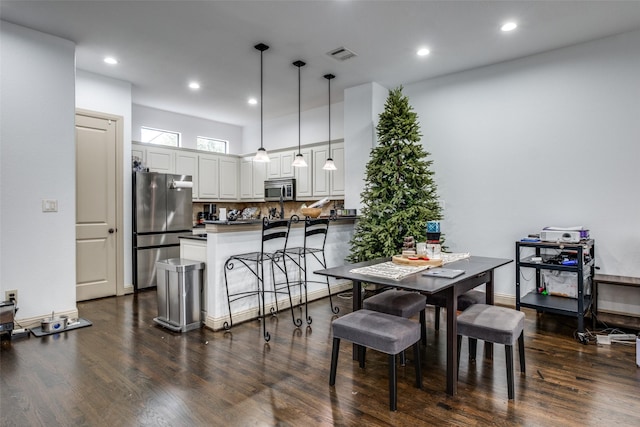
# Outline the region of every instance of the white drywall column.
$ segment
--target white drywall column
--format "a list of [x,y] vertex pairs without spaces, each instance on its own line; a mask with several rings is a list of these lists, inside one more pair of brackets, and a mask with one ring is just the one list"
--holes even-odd
[[345,208],[354,208],[361,209],[360,194],[363,190],[366,167],[370,157],[370,151],[376,144],[377,138],[375,128],[377,124],[379,114],[384,110],[384,103],[389,90],[374,82],[369,83],[346,89],[344,93],[344,129],[345,151]]
[[[53,312],[70,312],[76,311],[75,200],[75,103],[74,99],[75,75],[75,44],[66,40],[2,21],[0,28],[0,67],[0,118],[0,174],[2,185],[0,197],[0,290],[3,297],[5,290],[18,289],[19,319],[32,318]],[[57,212],[42,212],[42,199],[57,200]]]

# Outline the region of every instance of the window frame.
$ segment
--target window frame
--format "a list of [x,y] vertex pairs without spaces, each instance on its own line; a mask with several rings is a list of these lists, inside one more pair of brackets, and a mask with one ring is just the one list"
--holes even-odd
[[[141,132],[140,138],[141,142],[151,144],[158,146],[164,147],[181,148],[182,146],[182,136],[181,132],[163,129],[146,126],[140,126]],[[176,135],[177,139],[177,145],[173,145],[160,143],[151,141],[145,141],[142,134],[144,129],[145,130],[160,132],[164,134],[169,134]]]

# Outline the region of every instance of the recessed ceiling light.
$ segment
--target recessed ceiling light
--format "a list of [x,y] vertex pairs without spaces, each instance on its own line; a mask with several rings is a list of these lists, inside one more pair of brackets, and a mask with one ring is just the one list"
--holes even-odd
[[111,65],[115,65],[118,64],[118,60],[116,58],[112,57],[105,57],[104,60],[104,62]]
[[501,26],[501,31],[506,32],[512,31],[516,29],[518,25],[514,22],[507,22]]
[[192,81],[194,82],[190,82],[188,85],[189,88],[195,90],[200,89],[200,84],[198,82]]
[[418,56],[426,56],[430,54],[430,50],[428,48],[425,47],[418,49],[417,52],[416,52]]
[[253,105],[257,105],[258,102],[256,98],[249,98],[248,100],[248,104]]

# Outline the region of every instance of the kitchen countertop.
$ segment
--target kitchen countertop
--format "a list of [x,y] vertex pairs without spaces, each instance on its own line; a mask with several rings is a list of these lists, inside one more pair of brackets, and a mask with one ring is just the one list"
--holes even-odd
[[[216,233],[225,232],[246,231],[260,229],[263,219],[250,219],[252,220],[220,221],[204,221],[207,231]],[[358,216],[342,216],[331,220],[331,222],[341,223],[352,223],[358,219]],[[292,227],[304,227],[304,217],[299,217],[298,223],[292,225]],[[327,216],[321,216],[320,218],[325,219],[330,218]]]
[[197,234],[191,235],[179,236],[180,239],[202,240],[206,241],[207,240],[207,236],[204,228],[202,229],[203,233],[204,234]]
[[[203,224],[228,225],[238,225],[257,224],[261,224],[263,220],[261,219],[250,219],[246,220],[242,218],[241,220],[229,221],[230,220],[220,221],[221,220],[213,221],[209,221],[205,220]],[[333,221],[351,221],[355,220],[359,218],[359,216],[339,216],[334,219],[327,216],[321,216],[320,219],[325,219],[329,218]],[[300,216],[299,218],[300,222],[303,222],[305,218]]]

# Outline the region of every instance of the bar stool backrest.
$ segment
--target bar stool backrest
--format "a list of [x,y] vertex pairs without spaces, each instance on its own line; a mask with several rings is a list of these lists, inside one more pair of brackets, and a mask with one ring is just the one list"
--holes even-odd
[[[329,226],[329,219],[325,218],[321,219],[315,219],[308,217],[305,220],[305,228],[304,249],[315,249],[324,250]],[[312,238],[312,236],[319,235],[323,235],[317,238]]]
[[290,220],[280,220],[270,221],[267,217],[263,218],[262,237],[261,252],[264,253],[265,251],[265,242],[277,239],[284,239],[284,243],[279,247],[278,247],[273,250],[281,250],[286,247],[287,242],[290,228]]

